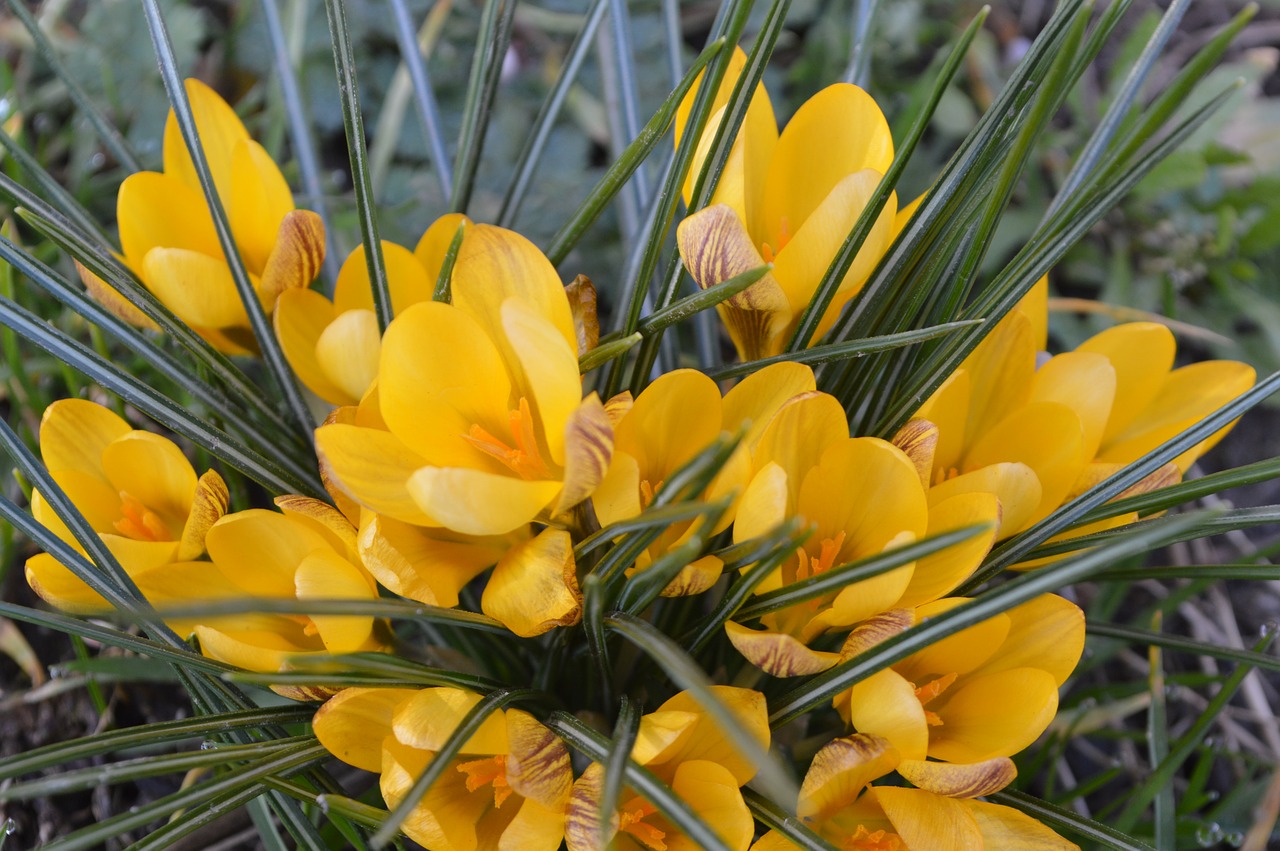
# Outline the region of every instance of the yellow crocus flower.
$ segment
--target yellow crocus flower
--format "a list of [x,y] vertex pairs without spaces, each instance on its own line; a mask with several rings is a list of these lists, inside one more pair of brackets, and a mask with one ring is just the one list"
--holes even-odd
[[[954,781],[946,792],[889,785],[874,786],[870,783],[902,765],[901,757],[890,742],[879,736],[859,734],[830,741],[815,756],[802,785],[797,812],[808,826],[838,847],[858,851],[996,851],[1013,848],[1037,848],[1045,851],[1079,849],[1039,822],[1012,808],[976,800],[980,796],[998,791],[1013,778],[1012,764],[1006,760],[949,778]],[[777,831],[770,831],[752,846],[751,851],[791,851],[797,847]]]
[[594,393],[583,400],[579,375],[577,334],[565,290],[552,266],[537,248],[513,231],[475,224],[460,248],[452,278],[452,303],[423,302],[406,308],[384,333],[376,387],[376,412],[371,404],[364,424],[333,422],[316,430],[316,443],[325,476],[352,499],[373,512],[415,525],[441,527],[469,535],[504,535],[534,520],[563,514],[591,494],[602,479],[612,452],[613,428],[603,405]]
[[[190,155],[171,109],[164,132],[164,173],[144,171],[131,175],[121,185],[117,200],[117,216],[124,262],[171,311],[225,353],[238,354],[257,350],[246,312],[232,278]],[[252,140],[237,115],[219,95],[198,80],[188,79],[184,84],[217,193],[225,209],[237,247],[264,310],[270,315],[281,292],[307,286],[316,276],[324,257],[324,225],[315,213],[295,209],[292,194],[278,167],[260,144]],[[92,295],[123,318],[145,327],[155,327],[129,301],[82,267],[81,276]]]
[[[252,508],[225,516],[210,528],[206,541],[211,564],[203,563],[205,578],[187,591],[186,600],[222,598],[374,600],[378,595],[376,582],[360,561],[356,528],[338,511],[324,502],[306,497],[289,495],[275,499],[280,512]],[[287,615],[252,613],[203,619],[193,628],[206,655],[254,671],[269,673],[286,669],[293,658],[387,649],[386,626],[369,615]],[[278,685],[275,690],[286,696],[312,699],[327,692]]]
[[[1076,605],[1056,595],[1044,595],[949,637],[865,679],[835,698],[835,707],[856,731],[881,736],[891,742],[904,760],[923,761],[927,757],[953,763],[977,763],[1013,755],[1032,743],[1052,721],[1058,706],[1058,689],[1076,667],[1084,645],[1084,615]],[[965,602],[964,598],[946,598],[914,609],[889,612],[850,634],[840,655],[854,657],[897,632]]]
[[[888,123],[872,98],[858,86],[840,83],[827,87],[805,102],[779,135],[767,91],[758,86],[710,204],[682,221],[677,230],[678,246],[686,267],[699,286],[707,288],[770,262],[773,271],[743,292],[717,306],[742,360],[753,360],[781,353],[838,249],[866,207],[895,154]],[[890,196],[817,327],[816,340],[829,329],[845,304],[860,290],[889,244],[897,207],[896,195]],[[685,189],[686,201],[723,117],[728,97],[745,64],[745,55],[738,49],[717,94],[714,113],[701,139]],[[680,115],[686,118],[697,92],[696,87],[685,98]],[[684,133],[684,120],[676,121],[676,144]]]
[[[432,851],[507,851],[555,851],[564,839],[566,805],[572,782],[570,757],[562,741],[525,711],[507,708],[490,714],[401,826],[409,837]],[[415,781],[481,697],[455,688],[402,689],[348,688],[331,698],[314,716],[314,734],[333,755],[351,765],[379,774],[382,794],[388,807],[398,807]]]
[[[754,766],[742,756],[689,692],[681,692],[641,719],[631,759],[650,770],[711,827],[731,850],[746,851],[754,834],[754,823],[739,789],[756,775]],[[599,763],[593,763],[574,784],[569,800],[565,838],[568,851],[603,851],[604,847],[628,851],[695,851],[699,847],[665,819],[652,802],[624,787],[616,814],[608,814],[607,825],[599,809],[605,771]],[[713,690],[765,749],[769,746],[770,737],[764,696],[752,690],[718,685]]]
[[[363,398],[376,377],[381,349],[381,336],[376,319],[363,244],[352,251],[342,265],[336,283],[333,301],[306,287],[287,290],[279,296],[274,315],[275,329],[285,355],[296,375],[316,395],[334,405],[355,405]],[[470,221],[462,214],[448,214],[437,219],[426,231],[413,251],[384,240],[382,246],[393,310],[396,315],[412,304],[431,300],[445,255],[458,227]]]
[[[85,400],[67,399],[50,404],[42,417],[39,440],[42,458],[51,475],[151,602],[161,603],[171,583],[181,584],[175,563],[191,561],[204,554],[208,529],[226,513],[229,495],[225,483],[215,470],[197,477],[189,461],[171,440],[150,432],[137,430],[107,408]],[[41,553],[26,560],[26,578],[35,592],[55,607],[73,612],[99,612],[109,609],[107,602],[50,555]],[[83,553],[71,533],[38,491],[32,492],[31,508],[34,519]]]

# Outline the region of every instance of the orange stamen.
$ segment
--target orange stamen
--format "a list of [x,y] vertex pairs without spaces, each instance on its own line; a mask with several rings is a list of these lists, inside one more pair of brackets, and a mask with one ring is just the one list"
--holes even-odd
[[954,467],[939,469],[934,477],[933,485],[938,485],[957,477],[960,474],[958,468]]
[[819,552],[816,558],[810,556],[803,548],[798,550],[799,562],[797,573],[797,581],[821,574],[832,568],[843,546],[846,536],[845,532],[841,531],[833,538],[827,538],[821,542]]
[[508,413],[508,424],[515,447],[510,445],[478,424],[471,425],[469,433],[462,437],[475,447],[500,461],[524,480],[542,480],[554,478],[541,454],[528,401],[525,397],[521,397],[517,408]]
[[640,493],[641,509],[647,508],[653,501],[657,493],[661,488],[664,482],[661,480],[655,484],[651,484],[646,478],[639,483]]
[[901,837],[882,829],[874,831],[869,830],[863,825],[859,825],[854,833],[845,839],[841,846],[848,851],[899,851],[904,848]]
[[[953,672],[937,678],[921,687],[915,688],[915,694],[923,707],[927,706],[930,702],[947,690],[957,679],[958,674]],[[930,726],[943,726],[944,723],[940,715],[925,708],[925,721]]]
[[766,242],[761,242],[761,253],[763,260],[767,263],[773,263],[775,260],[775,253],[772,247]]
[[642,799],[636,799],[621,812],[620,817],[619,830],[629,834],[646,847],[654,851],[666,851],[667,847],[664,841],[666,833],[655,826],[647,823],[645,819],[656,812],[656,807]]
[[466,787],[469,792],[474,792],[491,783],[493,787],[495,806],[500,808],[513,792],[506,779],[506,755],[496,755],[496,756],[458,763],[455,768],[466,775]]
[[122,518],[113,521],[114,528],[125,536],[135,540],[156,542],[170,540],[170,532],[159,516],[145,507],[142,502],[126,492],[120,491]]

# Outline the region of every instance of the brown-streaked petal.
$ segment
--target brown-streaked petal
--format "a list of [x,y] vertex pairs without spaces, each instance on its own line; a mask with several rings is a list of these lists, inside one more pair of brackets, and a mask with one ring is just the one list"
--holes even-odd
[[695,595],[709,590],[719,579],[723,572],[724,562],[713,554],[701,558],[684,567],[670,583],[660,592],[663,597],[677,597]]
[[325,255],[325,229],[321,218],[311,211],[293,210],[285,215],[279,226],[274,245],[266,261],[261,278],[261,289],[271,311],[277,297],[286,290],[307,287],[317,277]]
[[596,288],[588,277],[580,274],[569,284],[564,287],[569,301],[577,339],[577,353],[580,358],[598,345],[600,332],[597,308],[598,301]]
[[546,727],[524,711],[515,709],[506,711],[507,736],[509,748],[506,769],[508,782],[518,795],[532,799],[549,808],[562,808],[567,801],[572,787],[573,777],[569,754],[564,742]]
[[343,689],[327,701],[316,713],[312,722],[315,735],[325,749],[339,759],[358,768],[377,773],[382,769],[382,740],[391,730],[392,719],[398,706],[413,694],[413,690],[402,688],[356,688]]
[[903,451],[915,466],[919,474],[922,486],[927,489],[930,485],[934,458],[939,438],[939,427],[927,419],[917,417],[908,421],[893,437],[890,442]]
[[540,635],[556,627],[576,624],[581,617],[581,595],[578,589],[571,537],[567,531],[548,527],[530,540],[513,548],[499,561],[487,583],[481,599],[481,608],[484,613],[499,620],[516,634],[527,638]]
[[999,792],[1016,778],[1017,771],[1013,761],[1006,757],[997,757],[992,759],[974,763],[945,763],[920,760],[903,760],[897,767],[897,772],[918,788],[951,798],[974,798]]
[[182,532],[177,557],[183,561],[194,560],[205,551],[205,538],[210,528],[227,513],[229,506],[229,491],[225,482],[215,470],[208,470],[198,478],[191,509]]
[[560,515],[591,495],[603,480],[612,457],[614,440],[613,427],[606,409],[601,403],[597,394],[593,392],[571,413],[565,428],[564,486],[557,501],[554,514]]
[[[682,259],[690,274],[702,289],[709,289],[735,276],[761,267],[766,263],[736,213],[727,205],[711,205],[684,219],[677,228],[677,240]],[[791,320],[791,309],[785,292],[770,273],[743,291],[717,306],[742,360],[749,361],[776,354],[773,339]]]
[[356,529],[346,516],[334,507],[320,500],[305,496],[289,494],[276,497],[274,503],[287,516],[323,536],[336,552],[345,553],[354,558],[357,548]]
[[863,653],[912,626],[915,621],[911,609],[899,608],[880,613],[859,623],[847,636],[839,654],[841,662]]
[[825,820],[835,812],[853,803],[870,783],[894,770],[900,761],[899,754],[889,741],[881,737],[867,734],[856,734],[851,736],[835,739],[819,750],[806,774],[801,787],[797,815],[803,819]]
[[753,630],[729,620],[725,625],[726,633],[734,647],[752,664],[774,677],[788,677],[812,675],[828,669],[840,661],[840,654],[813,650],[791,635],[775,632]]

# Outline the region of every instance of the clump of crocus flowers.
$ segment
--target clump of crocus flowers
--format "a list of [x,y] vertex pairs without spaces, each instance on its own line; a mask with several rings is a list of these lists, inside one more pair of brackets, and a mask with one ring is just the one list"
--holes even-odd
[[[382,243],[394,319],[380,330],[362,247],[344,261],[332,298],[310,289],[323,249],[323,225],[294,206],[279,171],[218,96],[194,81],[187,89],[243,263],[292,369],[326,412],[313,437],[328,500],[282,493],[271,506],[233,509],[219,473],[197,475],[177,444],[86,400],[63,400],[46,410],[39,440],[47,468],[148,600],[162,610],[197,602],[250,600],[243,613],[171,616],[167,623],[215,660],[281,679],[276,691],[299,700],[327,700],[314,716],[314,734],[337,759],[378,775],[383,802],[397,809],[446,748],[449,762],[400,824],[407,836],[431,849],[690,849],[695,843],[666,808],[591,752],[576,764],[548,716],[557,704],[609,739],[608,701],[625,682],[639,705],[621,752],[734,850],[790,848],[784,834],[761,828],[744,792],[775,740],[760,680],[818,675],[968,602],[955,594],[995,546],[1248,389],[1250,368],[1226,360],[1173,369],[1174,339],[1160,324],[1116,326],[1071,351],[1048,357],[1044,282],[1002,320],[891,441],[850,433],[844,403],[820,389],[809,366],[781,361],[725,385],[692,368],[667,372],[638,393],[601,394],[584,384],[579,365],[600,336],[593,288],[582,278],[570,283],[523,235],[453,214],[431,223],[414,249]],[[813,748],[794,799],[773,802],[840,848],[1075,847],[1018,810],[982,801],[1014,780],[1012,757],[1045,732],[1083,648],[1084,615],[1071,601],[1048,594],[985,620],[877,671],[834,697],[828,741]],[[744,361],[780,354],[836,250],[894,158],[887,121],[864,90],[842,83],[814,95],[779,133],[766,91],[757,89],[712,202],[679,224],[679,247],[688,271],[703,289],[770,262],[771,273],[718,307],[728,335]],[[165,172],[134,175],[119,190],[120,237],[126,264],[162,303],[226,353],[257,351],[172,116],[164,140]],[[436,610],[467,609],[495,644],[432,645],[432,663],[454,667],[477,685],[368,687],[302,686],[282,673],[349,654],[404,654],[403,633],[375,614],[299,614],[307,601],[377,601],[399,597]],[[651,660],[611,643],[593,606],[606,593],[668,642],[689,638],[742,575],[756,582],[685,657],[717,660],[698,688],[675,689]],[[518,707],[492,708],[459,746],[451,740],[485,698],[474,646],[501,653],[513,687],[566,689]],[[108,603],[49,554],[27,561],[28,582],[50,605],[87,615],[106,612]],[[889,200],[822,319],[820,334],[857,292],[892,240],[896,200]],[[1146,490],[1176,482],[1220,432],[1139,485]],[[893,561],[903,548],[961,529],[970,533],[948,547]],[[703,157],[744,57],[735,57],[699,149]],[[90,292],[127,317],[137,310],[86,271]],[[37,492],[34,517],[78,549],[74,538]],[[298,601],[293,613],[253,613],[251,600]],[[609,650],[630,668],[582,673]],[[831,581],[879,558],[885,569],[847,581]]]

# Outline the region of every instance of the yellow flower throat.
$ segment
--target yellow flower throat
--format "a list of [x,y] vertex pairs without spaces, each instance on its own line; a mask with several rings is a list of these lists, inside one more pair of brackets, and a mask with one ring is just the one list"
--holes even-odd
[[134,540],[153,542],[172,540],[171,532],[159,515],[149,509],[139,500],[126,492],[121,491],[121,517],[113,522],[115,529],[123,535]]
[[466,775],[466,787],[469,792],[474,792],[492,783],[495,807],[500,808],[513,792],[506,777],[506,755],[497,755],[492,757],[463,762],[458,762],[456,769]]
[[464,439],[476,448],[501,462],[524,480],[546,480],[554,477],[543,457],[539,446],[529,403],[525,397],[520,397],[517,408],[508,413],[508,424],[515,446],[513,447],[478,424],[473,424]]

